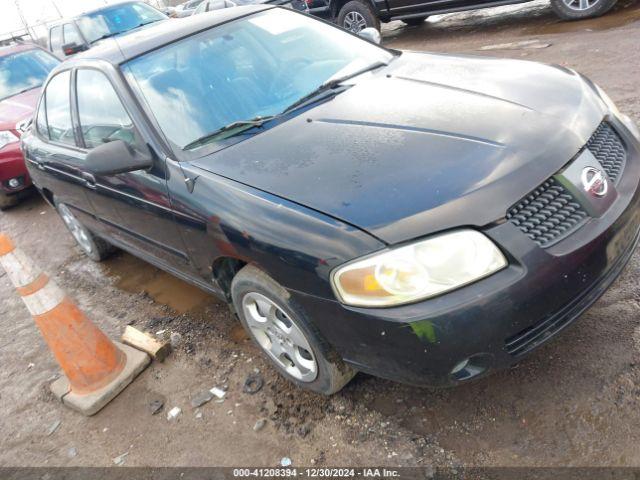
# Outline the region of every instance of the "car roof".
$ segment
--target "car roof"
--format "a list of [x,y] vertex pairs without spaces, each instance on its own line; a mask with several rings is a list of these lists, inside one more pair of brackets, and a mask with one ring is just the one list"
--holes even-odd
[[0,47],[0,57],[1,57],[16,53],[36,49],[43,49],[39,45],[31,43],[17,43],[4,47]]
[[90,49],[75,56],[72,60],[67,60],[65,64],[81,62],[87,60],[102,60],[117,65],[148,52],[199,32],[204,31],[224,23],[275,7],[268,5],[250,5],[223,9],[183,18],[161,21],[143,28],[134,30],[124,34],[106,39]]

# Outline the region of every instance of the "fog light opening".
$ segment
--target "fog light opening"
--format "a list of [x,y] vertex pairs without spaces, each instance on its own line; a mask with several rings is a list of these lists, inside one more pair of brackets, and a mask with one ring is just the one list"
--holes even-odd
[[469,380],[485,372],[491,364],[492,358],[491,354],[476,354],[461,361],[454,366],[450,372],[451,378],[456,381],[464,381]]
[[8,186],[11,188],[18,188],[20,185],[21,187],[21,182],[19,178],[13,178],[8,181]]
[[456,374],[465,368],[469,364],[469,360],[468,358],[458,363],[451,371],[451,375],[455,375]]

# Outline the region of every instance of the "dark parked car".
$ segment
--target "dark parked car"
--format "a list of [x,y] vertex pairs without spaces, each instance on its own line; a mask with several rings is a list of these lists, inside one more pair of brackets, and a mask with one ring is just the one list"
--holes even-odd
[[230,8],[156,26],[114,39],[61,65],[48,79],[32,131],[22,139],[35,185],[58,210],[82,249],[94,260],[103,259],[116,245],[230,302],[252,338],[284,375],[301,386],[323,393],[336,392],[358,371],[421,385],[453,385],[513,364],[571,323],[603,293],[623,269],[635,248],[640,224],[640,134],[593,82],[569,69],[522,61],[391,51],[310,16],[278,7],[253,6]]
[[[396,20],[400,20],[409,25],[420,25],[431,15],[448,13],[513,4],[525,3],[533,0],[384,0],[306,0],[311,13],[316,15],[335,19],[339,25],[346,29],[356,33],[364,28],[375,28],[380,29],[380,23]],[[564,20],[574,20],[588,18],[602,15],[609,11],[618,0],[550,0],[551,6],[556,14]]]
[[168,17],[153,7],[141,1],[119,3],[90,11],[77,17],[65,20],[50,27],[47,38],[49,50],[61,58],[87,50],[102,40],[133,30],[158,21],[166,20]]
[[19,141],[20,137],[33,116],[40,93],[40,88],[53,68],[60,63],[58,59],[38,46],[31,44],[18,44],[0,48],[0,209],[4,209],[16,204],[21,193],[31,186],[31,181],[27,172]]

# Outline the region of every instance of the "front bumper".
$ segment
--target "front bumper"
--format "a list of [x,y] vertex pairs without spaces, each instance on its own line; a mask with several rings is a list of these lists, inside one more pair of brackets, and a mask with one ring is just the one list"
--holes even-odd
[[419,303],[387,309],[367,309],[346,307],[336,302],[291,291],[291,296],[308,312],[312,312],[320,331],[344,359],[358,370],[394,380],[418,385],[441,386],[453,385],[511,365],[565,328],[600,297],[623,270],[637,245],[640,228],[640,144],[621,124],[617,126],[628,148],[627,162],[617,187],[619,197],[602,217],[592,219],[568,237],[548,248],[541,248],[510,222],[504,222],[486,229],[484,233],[505,249],[510,261],[509,267],[488,278],[445,295]]
[[[17,193],[27,188],[31,185],[31,180],[26,168],[22,151],[21,151],[19,142],[15,142],[7,145],[0,150],[0,190],[6,194],[12,194]],[[19,184],[15,187],[11,187],[9,183],[12,179],[16,179]]]

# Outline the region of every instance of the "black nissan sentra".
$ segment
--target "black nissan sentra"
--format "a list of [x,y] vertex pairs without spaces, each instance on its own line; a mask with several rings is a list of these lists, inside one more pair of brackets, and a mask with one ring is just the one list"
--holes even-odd
[[118,246],[228,301],[251,337],[283,375],[302,387],[328,394],[338,391],[358,371],[420,385],[455,385],[512,364],[568,326],[609,287],[632,255],[639,233],[640,134],[597,85],[570,69],[530,62],[388,50],[324,22],[278,7],[238,7],[159,24],[107,41],[55,69],[46,83],[31,132],[22,138],[34,184],[57,209],[80,246],[93,260],[101,260]]

